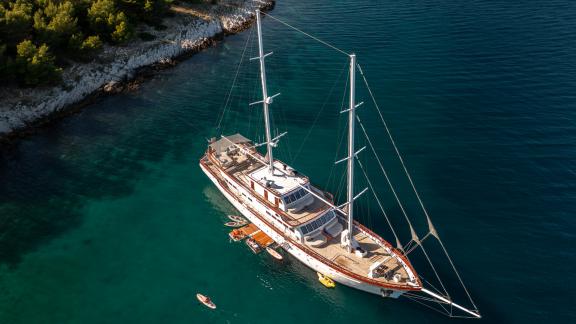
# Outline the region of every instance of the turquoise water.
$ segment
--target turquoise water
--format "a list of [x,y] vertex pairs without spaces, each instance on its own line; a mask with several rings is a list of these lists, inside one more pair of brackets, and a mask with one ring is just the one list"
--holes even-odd
[[[314,273],[294,260],[279,264],[265,254],[255,256],[242,244],[229,243],[223,222],[233,210],[198,168],[198,160],[207,145],[205,139],[214,135],[243,48],[250,33],[233,36],[152,79],[135,92],[108,97],[0,151],[0,323],[323,323],[330,322],[399,323],[444,322],[448,319],[409,300],[388,300],[343,287],[327,290],[317,282]],[[409,1],[280,1],[272,13],[358,56],[415,181],[437,227],[484,317],[483,322],[575,322],[574,294],[576,182],[576,49],[575,3],[571,1]],[[311,177],[313,182],[337,193],[341,188],[342,169],[331,164],[344,153],[339,137],[346,126],[339,113],[346,76],[346,57],[295,34],[269,19],[264,19],[265,45],[274,55],[268,60],[269,92],[282,92],[272,107],[274,124],[279,131],[289,131],[275,154]],[[255,139],[262,134],[260,110],[246,106],[258,96],[255,64],[242,65],[220,129],[226,133],[239,131]],[[403,199],[421,234],[426,232],[416,205],[366,92],[359,84],[358,100],[367,102],[359,112]],[[377,167],[366,150],[362,158],[404,242],[409,233]],[[388,239],[392,238],[374,203],[365,198],[357,213],[360,220]],[[210,294],[219,307],[214,312],[197,304],[195,292]],[[421,266],[421,274],[431,279],[430,270]],[[431,250],[439,261],[444,261],[433,244]],[[359,134],[358,146],[366,144]],[[439,268],[449,278],[447,267]]]

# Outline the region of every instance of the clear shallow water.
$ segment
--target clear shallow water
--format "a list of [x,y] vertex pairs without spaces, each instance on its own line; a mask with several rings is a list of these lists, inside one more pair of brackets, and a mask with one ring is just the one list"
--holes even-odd
[[[386,300],[339,286],[334,290],[323,289],[311,271],[294,261],[279,265],[265,255],[254,256],[243,244],[229,244],[223,222],[232,209],[196,166],[206,144],[205,138],[212,136],[241,51],[250,32],[232,37],[146,83],[138,91],[105,99],[0,152],[0,323],[278,323],[347,322],[360,319],[367,323],[443,322],[447,319],[405,299]],[[358,56],[436,224],[487,322],[575,322],[574,293],[576,182],[576,47],[575,4],[570,1],[476,1],[464,3],[456,1],[398,3],[386,1],[280,1],[273,13]],[[346,58],[312,43],[265,19],[266,47],[275,53],[268,62],[270,92],[283,92],[273,106],[275,126],[290,133],[277,151],[277,156],[292,163],[316,183],[338,192],[341,170],[332,168],[343,124],[338,114],[344,85]],[[257,94],[253,64],[240,70],[238,84],[221,128],[227,133],[239,131],[256,138],[261,132],[259,112],[245,105]],[[360,113],[413,218],[420,217],[372,106],[367,103]],[[360,220],[390,239],[383,219],[375,214],[373,203],[360,211]],[[396,225],[403,228],[399,212],[381,177],[376,184]],[[212,313],[196,304],[194,294],[199,290],[212,296],[220,308]],[[364,156],[370,174],[378,176],[378,169]],[[364,89],[358,89],[359,100],[369,101]]]

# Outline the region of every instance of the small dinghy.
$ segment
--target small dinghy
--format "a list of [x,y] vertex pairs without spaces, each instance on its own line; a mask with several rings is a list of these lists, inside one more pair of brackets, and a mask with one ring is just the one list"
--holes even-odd
[[212,309],[216,309],[216,305],[212,302],[210,298],[199,293],[198,292],[196,296],[198,300],[199,301],[207,307]]
[[235,221],[229,221],[231,222],[227,222],[223,225],[230,227],[239,227],[244,225],[244,223],[240,223]]
[[244,218],[240,216],[234,215],[228,215],[228,218],[235,222],[245,224],[249,222]]
[[335,286],[335,285],[334,281],[330,278],[318,272],[317,274],[318,276],[319,281],[326,287],[329,288],[334,288]]
[[249,238],[245,241],[248,246],[253,252],[253,253],[257,254],[261,251],[261,247],[257,244],[255,240],[251,238]]
[[229,234],[230,239],[235,242],[237,242],[245,238],[246,236],[246,234],[239,229],[233,229]]
[[278,252],[272,248],[270,247],[266,247],[266,251],[273,257],[278,260],[283,260],[283,256]]

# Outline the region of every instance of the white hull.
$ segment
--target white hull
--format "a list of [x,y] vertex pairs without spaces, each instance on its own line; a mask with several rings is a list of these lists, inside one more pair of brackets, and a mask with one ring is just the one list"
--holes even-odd
[[[290,254],[313,270],[326,275],[341,284],[357,289],[371,293],[387,297],[397,298],[405,292],[400,290],[385,289],[379,286],[363,282],[350,277],[329,266],[307,253],[296,245],[287,240],[280,234],[283,230],[279,225],[275,230],[269,226],[251,211],[245,203],[232,195],[226,189],[221,186],[219,181],[201,164],[200,165],[203,171],[211,180],[218,189],[239,212],[282,247]],[[252,203],[252,209],[265,209],[266,207],[259,204]],[[273,223],[276,221],[267,217],[267,221]],[[245,195],[250,193],[243,190]],[[237,196],[241,197],[240,192]]]

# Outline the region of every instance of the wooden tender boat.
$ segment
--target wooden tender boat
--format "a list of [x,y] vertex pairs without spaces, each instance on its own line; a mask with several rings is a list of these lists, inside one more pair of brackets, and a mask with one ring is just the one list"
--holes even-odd
[[266,251],[273,257],[278,260],[283,260],[283,256],[278,252],[272,248],[270,247],[266,247]]

